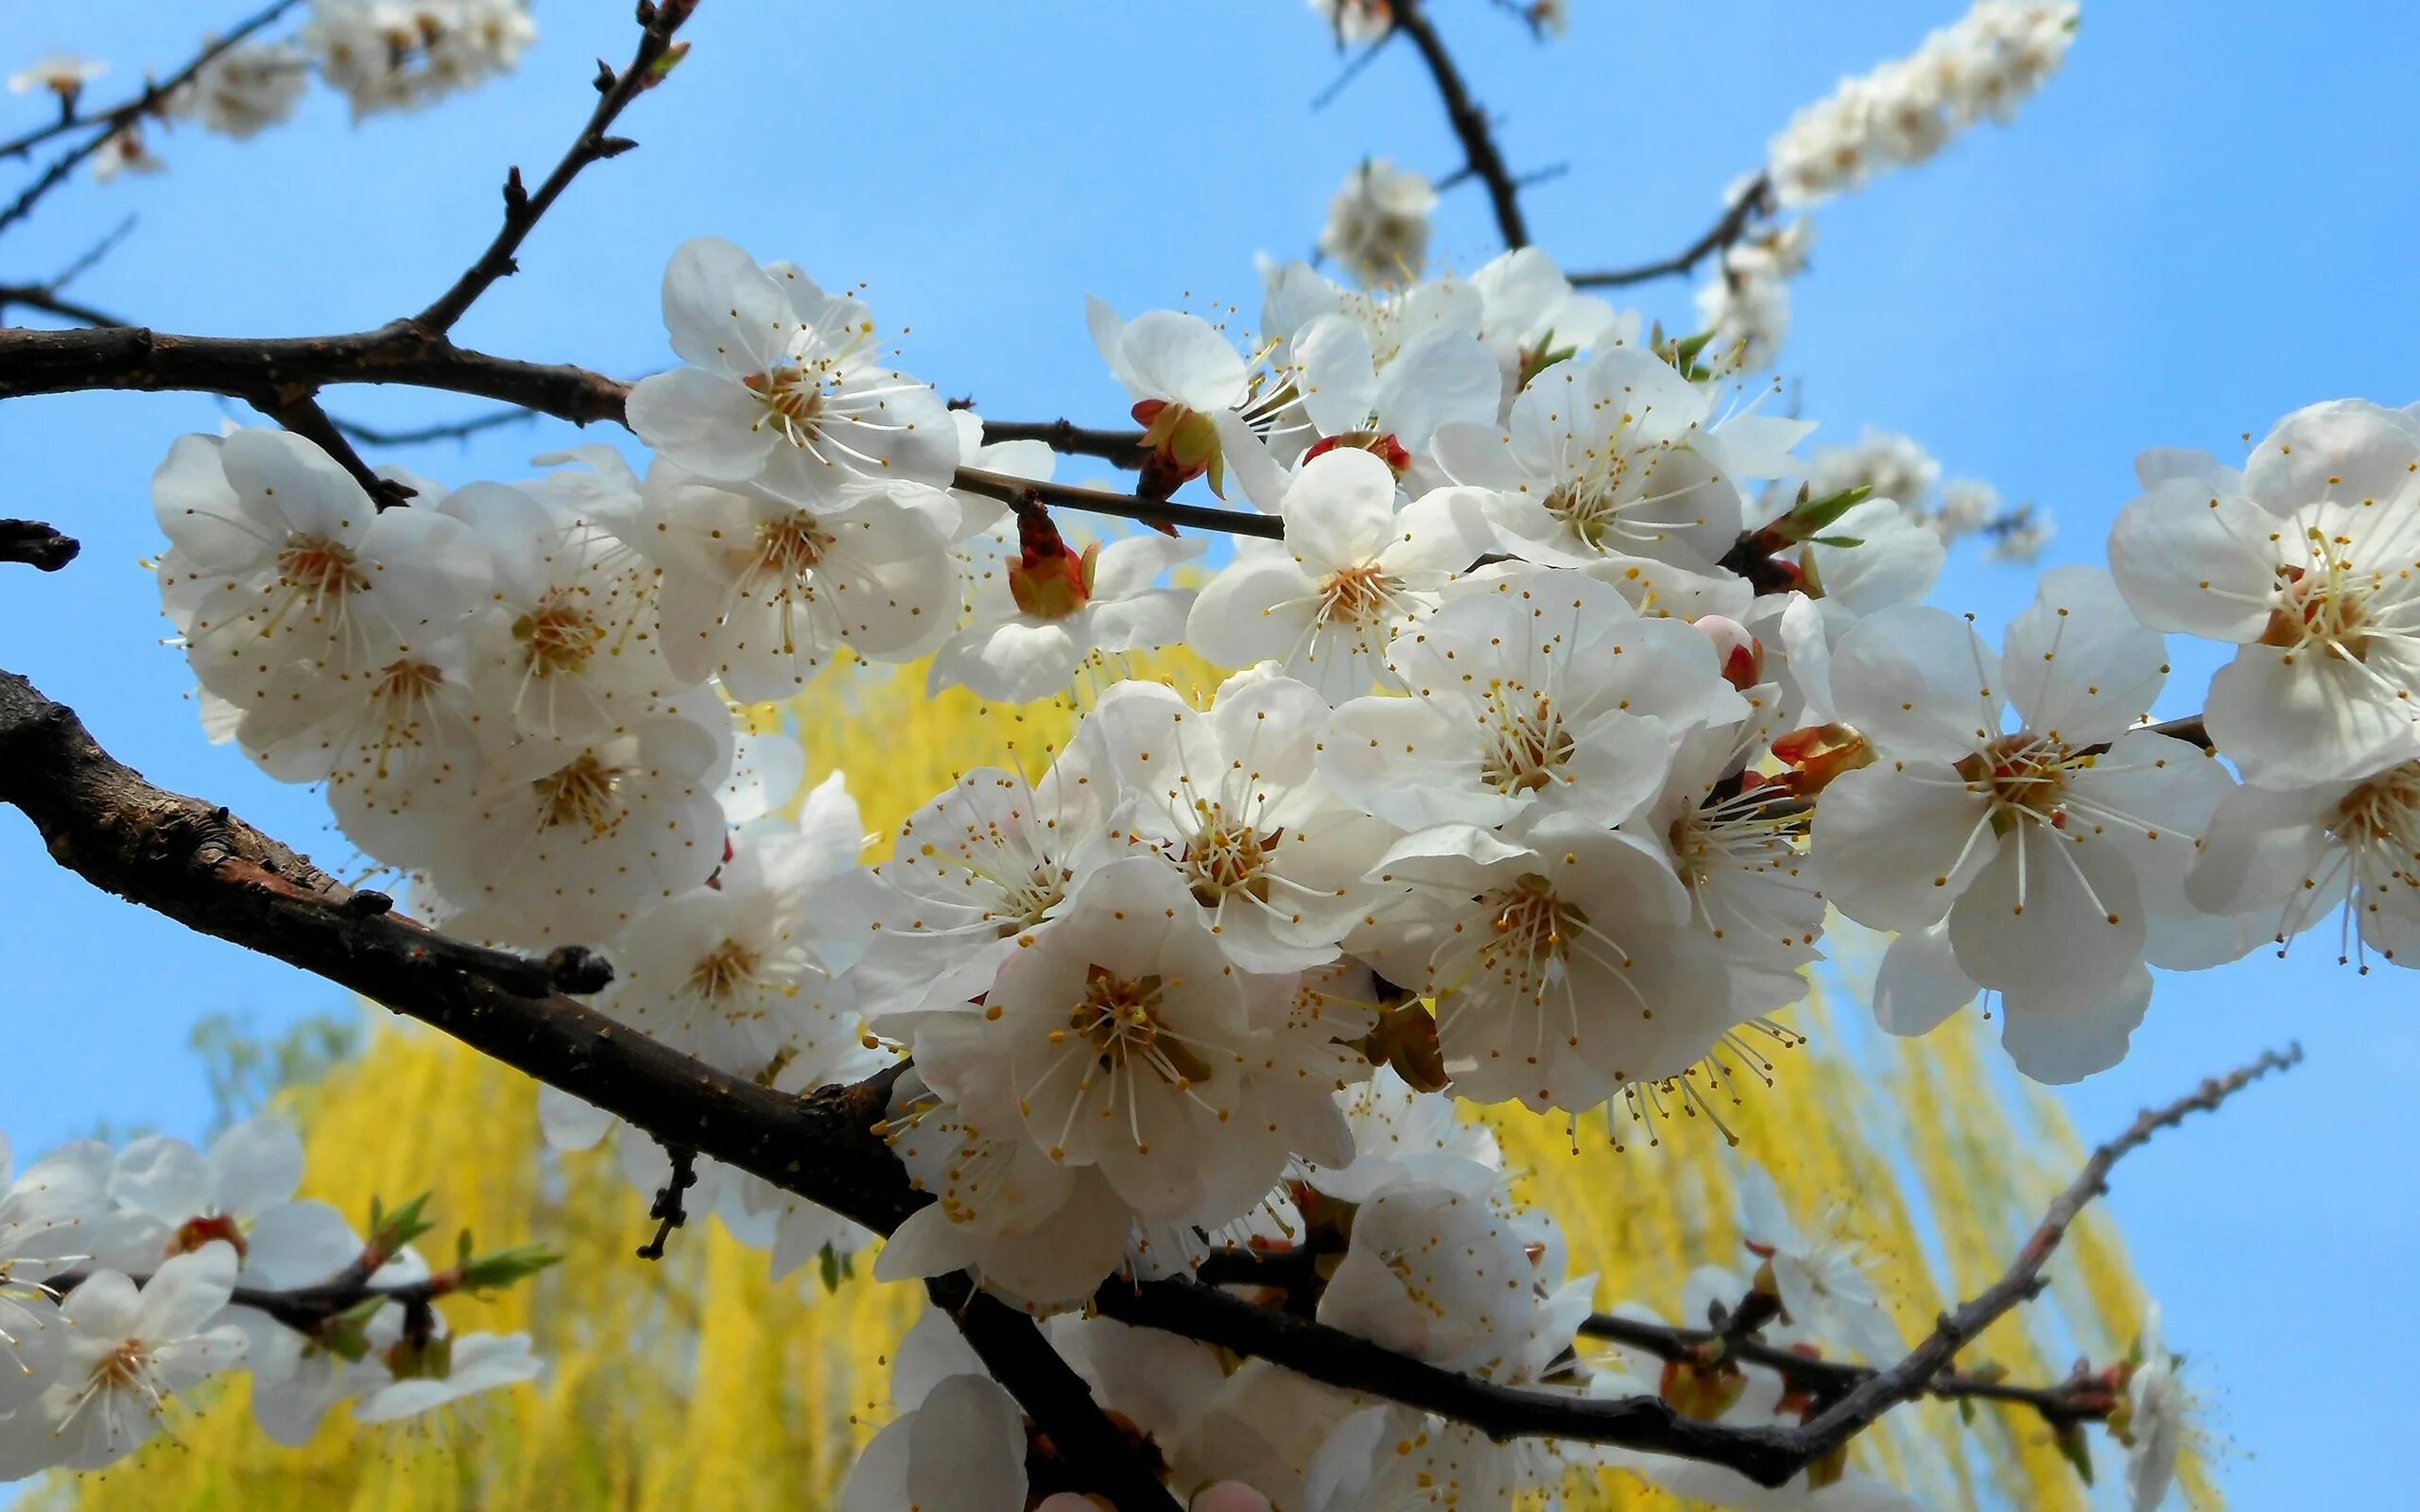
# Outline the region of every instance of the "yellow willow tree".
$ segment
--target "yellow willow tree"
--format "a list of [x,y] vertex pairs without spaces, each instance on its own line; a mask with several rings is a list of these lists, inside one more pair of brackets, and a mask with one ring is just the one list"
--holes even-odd
[[[537,1154],[534,1082],[441,1036],[406,1024],[379,1031],[366,1055],[285,1100],[311,1151],[304,1194],[344,1204],[433,1191],[434,1241],[467,1228],[487,1246],[536,1241],[562,1250],[562,1265],[486,1303],[456,1297],[441,1304],[456,1330],[530,1331],[550,1368],[537,1383],[479,1399],[432,1427],[363,1429],[335,1412],[306,1452],[279,1449],[251,1424],[240,1378],[126,1468],[38,1491],[37,1505],[96,1512],[172,1507],[274,1512],[444,1512],[481,1507],[796,1512],[832,1507],[853,1454],[885,1419],[889,1351],[925,1303],[916,1288],[873,1283],[862,1256],[851,1275],[768,1280],[766,1259],[704,1222],[677,1232],[660,1264],[632,1258],[654,1227],[607,1149],[566,1157]],[[1598,1304],[1642,1300],[1673,1314],[1693,1265],[1742,1266],[1734,1178],[1743,1153],[1766,1164],[1803,1227],[1849,1222],[1904,1334],[1919,1335],[1942,1308],[1989,1283],[2083,1158],[2065,1117],[2048,1095],[2012,1088],[1971,1016],[1921,1041],[1882,1040],[1816,998],[1795,1024],[1808,1042],[1778,1053],[1770,1091],[1743,1073],[1741,1096],[1718,1108],[1740,1150],[1705,1115],[1678,1109],[1642,1123],[1491,1113],[1520,1196],[1560,1215],[1571,1243],[1573,1273],[1598,1273]],[[1038,766],[1074,721],[1064,707],[987,708],[959,689],[928,699],[919,667],[848,678],[804,708],[750,710],[758,729],[790,728],[809,752],[809,781],[844,770],[884,852],[898,820],[965,766],[1008,753]],[[1855,1460],[1931,1505],[2083,1508],[2091,1494],[2032,1409],[1978,1404],[1968,1429],[1957,1405],[1933,1400],[1899,1411],[1854,1442]],[[1963,1355],[2029,1381],[2056,1380],[2072,1355],[2122,1356],[2145,1303],[2113,1228],[2096,1212],[2074,1228],[2051,1270],[2050,1305],[2012,1312]],[[1653,1508],[1678,1504],[1625,1475],[1609,1474],[1574,1504]],[[1159,671],[1183,691],[1217,674],[1171,659]],[[2214,1504],[2203,1466],[2182,1470],[2196,1505]]]

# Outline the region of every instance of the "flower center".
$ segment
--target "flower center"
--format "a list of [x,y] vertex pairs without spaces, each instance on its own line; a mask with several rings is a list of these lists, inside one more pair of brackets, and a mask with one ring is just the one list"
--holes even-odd
[[355,553],[337,541],[292,532],[276,559],[282,582],[298,590],[315,611],[353,593],[367,591],[371,585],[368,574],[360,569]]
[[2420,762],[2407,762],[2352,789],[2340,802],[2328,828],[2338,838],[2358,849],[2369,850],[2386,865],[2388,876],[2408,885],[2420,886]]
[[810,514],[800,510],[776,520],[760,521],[755,527],[753,555],[751,564],[753,573],[779,584],[772,596],[785,599],[797,590],[800,597],[812,597],[811,576],[836,540]]
[[713,1000],[728,999],[756,980],[762,959],[757,952],[733,939],[726,938],[698,962],[684,984],[685,989],[694,994]]
[[150,1372],[151,1360],[147,1345],[139,1339],[127,1339],[101,1358],[93,1367],[92,1382],[96,1389],[142,1389]]
[[1483,719],[1487,747],[1481,758],[1481,780],[1502,795],[1533,792],[1546,786],[1574,752],[1575,746],[1547,695],[1497,681],[1488,687]]
[[2317,527],[2306,527],[2305,538],[2311,558],[2307,566],[2277,566],[2279,601],[2258,644],[2293,649],[2309,644],[2339,647],[2356,660],[2365,660],[2373,621],[2368,603],[2377,575],[2360,571],[2339,552],[2352,543],[2348,537],[2330,537]]
[[1319,618],[1322,625],[1341,622],[1360,623],[1378,619],[1388,608],[1392,597],[1390,578],[1383,569],[1374,564],[1361,564],[1340,569],[1322,577],[1318,585],[1321,597]]
[[826,404],[822,384],[827,366],[820,362],[810,366],[784,364],[742,381],[763,404],[768,416],[757,424],[773,423],[792,446],[807,447],[821,433]]
[[543,804],[542,827],[583,825],[597,835],[609,833],[620,823],[624,812],[615,799],[615,790],[623,772],[599,761],[593,751],[583,750],[578,758],[551,775],[534,781],[531,785]]
[[588,658],[606,638],[608,632],[578,599],[579,590],[554,589],[547,592],[529,613],[517,617],[510,627],[513,638],[523,645],[523,654],[532,674],[543,679],[560,674],[578,675],[583,671]]
[[1262,834],[1253,826],[1231,819],[1218,803],[1199,799],[1195,807],[1201,827],[1187,842],[1181,861],[1195,899],[1206,907],[1215,907],[1230,891],[1243,891],[1265,903],[1270,886],[1266,871],[1269,853],[1282,839],[1283,829]]
[[1996,833],[2005,836],[2028,819],[2064,830],[2067,821],[2067,779],[2076,769],[2093,765],[2094,757],[2074,755],[2063,742],[2022,733],[1998,738],[1983,750],[1960,762],[1957,767],[1971,791],[1987,793],[1994,802],[1991,822]]
[[1586,916],[1581,909],[1557,898],[1547,878],[1532,873],[1521,875],[1511,886],[1493,892],[1485,901],[1495,938],[1480,946],[1483,958],[1508,957],[1521,965],[1561,959],[1566,941],[1588,923]]
[[1071,1010],[1070,1026],[1096,1049],[1101,1069],[1112,1072],[1137,1062],[1153,1072],[1164,1083],[1182,1089],[1208,1080],[1212,1070],[1180,1042],[1162,1023],[1157,1011],[1167,983],[1157,973],[1129,980],[1098,964],[1087,966],[1085,998]]

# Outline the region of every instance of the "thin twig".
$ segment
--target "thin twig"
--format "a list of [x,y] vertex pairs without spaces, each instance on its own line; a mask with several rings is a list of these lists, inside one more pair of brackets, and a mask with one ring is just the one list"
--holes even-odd
[[2039,1294],[2046,1284],[2042,1271],[2084,1206],[2106,1192],[2109,1174],[2119,1159],[2196,1111],[2215,1111],[2227,1097],[2272,1072],[2290,1069],[2304,1057],[2298,1042],[2282,1052],[2271,1051],[2225,1076],[2205,1079],[2195,1091],[2158,1108],[2145,1108],[2121,1135],[2095,1149],[2078,1177],[2052,1203],[2006,1272],[1975,1298],[1938,1318],[1934,1331],[1899,1363],[1876,1373],[1810,1420],[1801,1429],[1809,1460],[1844,1443],[1893,1407],[1921,1393],[1951,1365],[1959,1349],[2020,1303]]
[[402,447],[461,439],[494,429],[534,422],[539,418],[537,412],[524,406],[498,410],[459,421],[405,429],[386,429],[340,417],[331,417],[338,432],[360,444],[387,447]]
[[1737,244],[1754,221],[1772,209],[1772,186],[1769,175],[1760,174],[1744,188],[1709,230],[1678,254],[1663,260],[1628,268],[1582,272],[1569,275],[1569,283],[1578,287],[1628,285],[1692,272],[1703,261]]
[[315,389],[308,386],[285,386],[241,397],[277,423],[318,446],[355,478],[379,511],[406,504],[418,491],[400,481],[382,477],[358,455],[348,438],[317,402]]
[[693,15],[698,0],[642,0],[637,9],[642,34],[632,61],[617,75],[601,62],[596,81],[601,96],[584,127],[558,164],[534,192],[525,189],[518,167],[510,168],[503,191],[504,222],[491,243],[453,284],[415,318],[422,327],[441,335],[449,331],[495,282],[517,271],[517,253],[525,239],[577,176],[591,163],[620,155],[638,145],[631,139],[609,134],[609,129],[626,107],[659,79],[676,31]]
[[0,285],[0,311],[12,305],[43,312],[91,327],[112,327],[125,324],[117,318],[88,304],[60,297],[52,284]]
[[983,436],[986,443],[1029,439],[1042,441],[1056,453],[1094,456],[1128,472],[1140,469],[1148,455],[1139,430],[1084,427],[1065,419],[1039,422],[997,421],[987,419],[983,422]]
[[41,199],[117,134],[145,114],[152,112],[213,61],[300,4],[302,0],[276,0],[204,47],[193,60],[164,80],[147,85],[140,94],[103,114],[58,122],[0,147],[0,158],[23,152],[40,142],[80,126],[96,126],[94,135],[58,157],[0,215],[0,232],[25,218]]
[[1274,515],[1175,503],[1021,478],[977,469],[959,468],[953,478],[953,487],[1012,505],[1039,503],[1160,525],[1183,526],[1273,540],[1284,538],[1284,521]]
[[1419,0],[1393,0],[1394,26],[1408,36],[1420,53],[1444,105],[1450,125],[1463,148],[1467,165],[1486,185],[1499,232],[1508,250],[1529,245],[1530,236],[1519,202],[1517,183],[1495,143],[1487,114],[1473,99],[1451,55]]
[[686,1192],[697,1184],[699,1178],[696,1167],[697,1152],[686,1145],[667,1144],[663,1146],[671,1165],[666,1183],[656,1192],[648,1215],[659,1223],[653,1237],[636,1251],[637,1258],[652,1262],[661,1261],[672,1230],[684,1226],[688,1216],[684,1201]]
[[1334,102],[1352,82],[1362,74],[1396,33],[1392,27],[1387,32],[1348,57],[1336,77],[1311,99],[1309,110],[1316,113]]

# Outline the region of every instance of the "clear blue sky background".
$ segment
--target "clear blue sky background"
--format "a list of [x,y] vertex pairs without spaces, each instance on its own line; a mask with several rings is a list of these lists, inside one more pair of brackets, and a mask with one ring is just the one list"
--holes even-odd
[[[715,232],[836,283],[864,280],[882,320],[909,326],[909,368],[1000,417],[1117,421],[1123,405],[1083,333],[1084,294],[1120,306],[1259,301],[1251,255],[1306,249],[1337,178],[1373,151],[1441,175],[1460,161],[1409,49],[1395,48],[1322,115],[1306,111],[1336,60],[1294,0],[808,6],[707,0],[676,83],[629,118],[642,151],[591,171],[458,335],[472,344],[632,374],[668,362],[655,311],[661,266],[682,237]],[[2229,454],[2288,409],[2328,396],[2420,397],[2410,83],[2420,9],[2381,0],[2306,8],[2290,20],[2248,0],[2151,6],[2100,0],[2064,73],[2012,129],[1982,129],[1933,163],[1827,208],[1784,366],[1831,441],[1876,423],[1920,437],[1949,467],[2055,509],[2064,528],[2050,559],[2094,560],[2142,446],[2193,444]],[[2310,1066],[2131,1160],[2113,1197],[2141,1269],[2244,1453],[2223,1468],[2238,1505],[2396,1504],[2411,1496],[2400,1443],[2420,1404],[2408,1360],[2420,1333],[2399,1297],[2418,1238],[2405,1169],[2420,1137],[2420,1046],[2411,977],[2390,967],[2360,980],[2315,936],[2290,958],[2164,982],[2129,1061],[2065,1095],[2087,1138],[2260,1047],[2299,1036]],[[141,226],[78,296],[166,331],[292,335],[365,327],[425,303],[491,233],[504,164],[543,172],[591,106],[591,58],[628,56],[625,5],[552,0],[521,75],[424,114],[349,126],[336,99],[315,94],[299,124],[241,146],[182,130],[160,142],[175,171],[162,179],[71,188],[0,244],[0,280],[46,276],[129,211]],[[1480,0],[1434,2],[1517,167],[1571,166],[1528,197],[1536,234],[1569,266],[1645,261],[1689,241],[1792,109],[1957,15],[1955,0],[1578,1],[1571,38],[1543,48]],[[156,549],[146,480],[174,434],[216,426],[223,406],[199,396],[83,395],[0,405],[0,514],[50,518],[85,541],[84,559],[52,578],[13,571],[0,589],[0,661],[77,707],[105,744],[166,785],[215,797],[285,837],[340,855],[314,794],[275,785],[199,734],[141,558]],[[0,934],[12,1073],[0,1121],[24,1150],[114,1119],[198,1130],[209,1106],[182,1036],[195,1017],[227,1008],[269,1027],[342,1004],[324,985],[121,905],[56,872],[21,818],[0,816]],[[0,14],[0,69],[62,45],[114,60],[110,94],[244,7],[84,0]],[[400,458],[449,481],[501,474],[574,434],[553,422]],[[1961,558],[1936,596],[1996,627],[2031,593],[2025,575]],[[385,423],[463,416],[477,401],[360,389],[331,405]],[[1495,250],[1481,196],[1464,188],[1441,212],[1440,251],[1467,266]],[[2195,708],[2209,659],[2182,654],[2165,713]],[[1649,312],[1686,323],[1687,284],[1644,290]]]

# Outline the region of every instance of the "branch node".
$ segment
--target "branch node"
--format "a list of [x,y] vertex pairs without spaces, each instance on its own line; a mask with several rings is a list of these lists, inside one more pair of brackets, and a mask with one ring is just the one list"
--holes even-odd
[[636,1251],[636,1257],[652,1262],[662,1260],[671,1230],[685,1225],[687,1215],[683,1198],[686,1191],[697,1184],[696,1152],[687,1146],[666,1144],[664,1148],[672,1165],[667,1183],[658,1191],[649,1211],[649,1217],[658,1220],[658,1228],[652,1239]]
[[572,995],[586,995],[603,990],[614,979],[614,970],[606,957],[587,946],[568,944],[552,949],[545,959],[549,981],[554,990]]
[[619,136],[609,136],[597,140],[595,150],[596,156],[601,159],[611,159],[621,155],[640,145],[635,139]]
[[362,889],[351,893],[346,899],[343,905],[348,912],[359,917],[375,917],[389,913],[395,904],[391,896],[375,890]]

